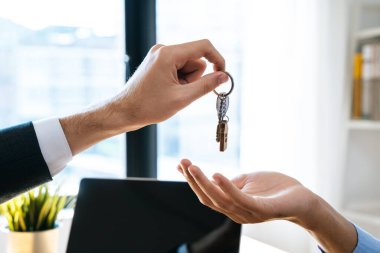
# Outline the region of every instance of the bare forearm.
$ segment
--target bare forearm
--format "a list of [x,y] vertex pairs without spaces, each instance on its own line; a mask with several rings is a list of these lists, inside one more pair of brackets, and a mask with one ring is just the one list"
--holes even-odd
[[120,121],[117,110],[112,110],[111,103],[107,105],[104,105],[75,114],[61,118],[60,117],[60,122],[73,155],[75,155],[95,144],[105,139],[116,135],[125,132],[132,130],[133,129],[128,127],[128,123],[121,124]]
[[324,250],[329,253],[351,253],[355,249],[357,242],[357,234],[354,225],[345,218],[324,200],[318,196],[314,194],[315,201],[313,201],[315,204],[309,212],[300,220],[297,223],[306,229],[319,243]]

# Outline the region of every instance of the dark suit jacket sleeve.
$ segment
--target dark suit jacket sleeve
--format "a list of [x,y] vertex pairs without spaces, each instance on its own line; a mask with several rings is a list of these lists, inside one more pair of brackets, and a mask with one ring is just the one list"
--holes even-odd
[[41,152],[32,122],[31,122],[0,130],[0,203],[7,201],[17,195],[52,179],[50,172]]

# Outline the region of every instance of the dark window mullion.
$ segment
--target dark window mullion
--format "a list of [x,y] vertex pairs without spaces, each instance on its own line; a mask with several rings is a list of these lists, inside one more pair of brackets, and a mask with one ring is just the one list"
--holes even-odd
[[[126,53],[128,56],[127,73],[126,81],[140,64],[149,50],[156,42],[156,0],[125,0],[125,33]],[[142,177],[157,178],[157,125],[151,125],[136,131],[127,133],[126,136],[126,163],[127,177]]]

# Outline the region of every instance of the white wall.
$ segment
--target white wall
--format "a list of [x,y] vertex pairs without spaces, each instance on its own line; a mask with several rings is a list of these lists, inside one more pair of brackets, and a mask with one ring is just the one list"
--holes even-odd
[[[294,0],[282,1],[271,0],[261,5],[262,9],[254,9],[254,5],[247,1],[246,11],[252,15],[244,15],[246,22],[245,54],[243,61],[243,82],[252,84],[243,86],[242,99],[241,167],[244,171],[275,170],[295,177],[305,185],[336,205],[340,199],[337,190],[342,176],[339,164],[341,156],[341,131],[346,65],[346,45],[348,37],[346,32],[347,12],[347,2],[343,0],[318,0],[312,1]],[[243,233],[291,252],[312,252],[316,250],[316,245],[307,233],[295,225],[284,222],[273,222],[263,224],[246,226]]]

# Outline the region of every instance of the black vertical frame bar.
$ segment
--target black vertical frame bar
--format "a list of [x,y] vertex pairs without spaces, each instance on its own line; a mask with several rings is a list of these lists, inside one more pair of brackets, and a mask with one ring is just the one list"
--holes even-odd
[[[128,60],[126,75],[126,80],[134,72],[143,60],[146,54],[149,50],[156,42],[156,0],[125,0],[125,34],[126,52]],[[126,136],[126,153],[127,177],[142,177],[157,178],[157,125],[151,125],[136,131],[127,133]]]

